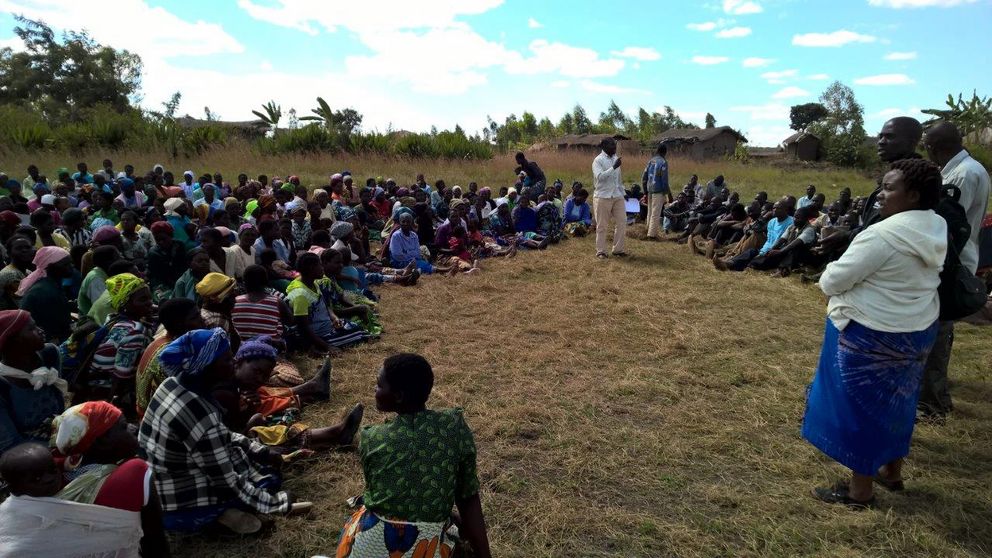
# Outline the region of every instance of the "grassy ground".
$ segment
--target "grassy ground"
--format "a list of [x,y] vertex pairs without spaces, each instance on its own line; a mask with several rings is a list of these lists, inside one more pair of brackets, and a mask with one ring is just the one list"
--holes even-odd
[[[960,325],[951,367],[956,411],[944,427],[918,427],[905,472],[909,489],[902,495],[881,494],[878,510],[857,513],[820,504],[808,495],[811,488],[847,474],[799,438],[805,387],[812,377],[822,337],[825,301],[816,287],[756,274],[722,274],[681,246],[628,241],[629,260],[595,261],[591,237],[507,261],[485,261],[483,274],[473,277],[427,278],[414,289],[383,288],[381,309],[387,332],[379,342],[351,350],[335,361],[334,394],[330,403],[307,409],[306,420],[315,426],[330,423],[359,400],[369,406],[368,423],[385,419],[372,409],[376,373],[383,358],[397,351],[420,351],[435,365],[434,407],[461,406],[476,434],[483,503],[495,555],[503,557],[728,556],[985,556],[992,554],[992,408],[992,353],[989,330]],[[309,516],[277,519],[277,529],[265,539],[221,542],[190,539],[176,541],[175,554],[181,558],[244,556],[293,558],[334,551],[338,533],[348,513],[344,500],[362,491],[361,469],[354,454],[330,453],[289,469],[288,489],[317,505]],[[383,174],[408,183],[418,171],[453,183],[499,186],[513,180],[509,157],[486,162],[417,162],[355,158],[257,158],[246,152],[230,151],[166,165],[179,170],[220,171],[231,179],[243,169],[275,175],[299,174],[316,184],[332,170],[350,168],[359,176]],[[722,172],[732,187],[749,196],[758,190],[799,195],[811,181],[832,198],[841,186],[868,193],[874,181],[854,172],[716,163],[673,162],[673,183],[682,183],[693,171],[706,179]],[[589,181],[590,156],[535,155],[550,179]],[[159,161],[143,154],[115,154],[112,160],[143,168]],[[48,172],[72,160],[50,154],[33,159]],[[626,180],[638,179],[644,157],[627,160]],[[29,157],[6,157],[5,168],[25,168]],[[87,157],[94,168],[103,156]],[[315,370],[317,361],[301,363]]]
[[[387,331],[380,342],[349,351],[334,363],[335,391],[330,404],[306,411],[308,423],[331,422],[356,401],[372,406],[376,371],[383,358],[397,351],[420,351],[435,365],[434,407],[462,406],[476,434],[483,501],[496,556],[980,556],[992,553],[992,472],[992,426],[989,331],[961,325],[951,368],[957,409],[945,427],[918,427],[906,471],[909,490],[903,495],[881,494],[878,510],[859,513],[820,504],[808,495],[814,485],[830,482],[846,473],[799,438],[804,388],[811,379],[822,336],[824,300],[815,287],[758,274],[722,274],[680,246],[629,241],[630,260],[594,261],[591,239],[579,239],[543,253],[524,253],[512,261],[485,262],[485,273],[476,277],[430,278],[414,289],[384,289],[382,312]],[[216,543],[184,541],[175,549],[180,557],[252,556],[295,557],[331,552],[346,515],[345,498],[362,490],[361,469],[354,455],[330,453],[292,471],[288,489],[317,504],[309,517],[279,519],[276,532],[264,540]],[[366,421],[377,422],[385,418],[372,410]]]

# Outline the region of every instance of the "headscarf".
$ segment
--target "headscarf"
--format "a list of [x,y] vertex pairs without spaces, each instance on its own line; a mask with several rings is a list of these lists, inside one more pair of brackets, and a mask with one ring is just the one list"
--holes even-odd
[[120,237],[121,235],[120,231],[114,226],[104,226],[95,230],[92,236],[92,242],[96,244],[106,244]]
[[3,348],[8,338],[15,334],[22,329],[29,323],[31,316],[29,312],[22,310],[4,310],[0,312],[0,353],[3,353]]
[[243,218],[247,220],[253,217],[253,213],[259,206],[259,201],[255,199],[251,199],[246,205],[246,210]]
[[22,296],[39,280],[47,276],[47,268],[53,264],[62,261],[70,256],[69,252],[63,248],[54,246],[45,246],[37,250],[33,260],[36,269],[22,279],[16,294]]
[[40,204],[45,205],[49,205],[54,206],[56,199],[55,195],[49,194],[44,194],[41,198]]
[[197,379],[207,367],[219,358],[231,348],[227,333],[221,328],[191,330],[167,345],[159,355],[159,359],[162,367],[168,376],[175,377],[181,381],[185,379]]
[[228,197],[224,199],[224,207],[226,211],[232,206],[240,206],[240,202],[237,198],[233,197]]
[[271,338],[265,335],[261,335],[251,340],[243,342],[237,352],[235,360],[241,362],[262,359],[276,360],[278,353],[275,347],[270,344]]
[[236,284],[235,279],[221,273],[214,272],[210,272],[196,284],[195,290],[205,301],[214,303],[223,301],[232,291]]
[[[26,380],[36,392],[46,386],[54,385],[64,396],[68,390],[68,384],[66,380],[62,379],[59,370],[43,365],[29,372],[9,366],[0,361],[0,377],[12,378]],[[10,337],[27,326],[30,321],[30,313],[23,310],[6,310],[0,312],[0,353]]]
[[262,195],[258,200],[258,205],[262,210],[273,209],[277,206],[277,202],[273,195]]
[[248,230],[254,230],[257,228],[251,223],[243,223],[239,228],[238,230],[239,234],[244,232]]
[[295,194],[295,188],[294,184],[288,182],[280,186],[280,190],[288,192],[292,194]]
[[0,213],[0,221],[1,221],[11,226],[18,226],[21,224],[21,220],[16,213],[10,210],[5,210]]
[[331,175],[330,179],[331,183],[336,182],[334,181],[339,181],[343,180],[343,175],[340,173],[336,173]]
[[90,448],[95,441],[106,433],[119,422],[123,412],[114,405],[105,401],[89,401],[69,408],[53,420],[52,429],[55,446],[60,454],[66,456],[65,468],[72,470],[79,466],[83,456]]
[[107,290],[110,296],[110,302],[113,309],[118,313],[126,305],[132,295],[143,287],[147,285],[144,280],[130,273],[122,273],[111,277],[106,280]]
[[166,221],[155,221],[150,227],[153,234],[158,233],[165,233],[171,236],[174,234],[174,229],[171,224]]
[[465,200],[460,198],[454,198],[449,204],[449,211],[459,208],[463,205],[467,205],[469,203]]
[[47,194],[52,192],[46,183],[38,183],[33,186],[32,191],[36,194]]
[[236,236],[234,232],[230,229],[226,227],[220,226],[215,227],[215,229],[221,232],[222,236],[226,238],[231,239],[232,236]]
[[396,195],[396,196],[400,198],[408,196],[410,193],[409,189],[405,187],[402,187],[397,190]]
[[337,215],[339,220],[344,221],[351,219],[354,215],[354,210],[348,207],[340,207],[337,211]]
[[486,194],[490,194],[491,196],[491,189],[487,187],[482,188],[478,190],[478,196],[482,196]]
[[166,210],[165,214],[168,216],[178,216],[177,209],[185,204],[184,200],[177,198],[169,198],[163,204]]
[[188,176],[191,178],[195,178],[195,176],[192,170],[186,170],[183,174],[184,177]]
[[330,236],[336,240],[346,237],[349,234],[354,230],[354,226],[350,222],[339,220],[332,225],[329,231]]

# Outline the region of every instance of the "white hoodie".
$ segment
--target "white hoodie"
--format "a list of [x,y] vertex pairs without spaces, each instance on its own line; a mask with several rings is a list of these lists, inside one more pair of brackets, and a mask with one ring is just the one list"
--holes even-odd
[[947,249],[947,229],[945,220],[931,210],[912,210],[898,213],[869,227],[857,235],[841,258],[827,266],[819,281],[820,288],[829,297],[828,316],[840,331],[852,320],[876,331],[903,333],[925,330],[939,317],[938,284]]

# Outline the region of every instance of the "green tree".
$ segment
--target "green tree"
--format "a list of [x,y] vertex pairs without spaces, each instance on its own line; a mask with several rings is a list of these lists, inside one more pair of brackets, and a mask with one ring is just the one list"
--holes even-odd
[[140,57],[125,50],[117,50],[97,43],[85,32],[65,32],[58,41],[51,28],[43,22],[15,16],[17,24],[13,31],[24,43],[25,51],[15,53],[11,48],[0,49],[0,104],[25,104],[40,111],[50,121],[73,120],[81,118],[85,110],[100,105],[110,106],[119,113],[131,109],[131,99],[139,92],[142,66]]
[[716,120],[714,116],[710,113],[707,113],[705,117],[705,127],[708,128],[715,128],[716,124]]
[[607,130],[615,132],[622,130],[627,130],[630,126],[630,120],[615,102],[612,99],[606,111],[600,114],[599,125]]
[[575,125],[572,113],[565,113],[559,121],[556,127],[557,134],[566,135],[575,133]]
[[276,104],[274,100],[270,100],[268,103],[262,106],[262,111],[253,110],[252,113],[266,124],[274,134],[276,133],[279,121],[281,120],[282,114],[281,106]]
[[932,120],[944,120],[953,123],[964,136],[992,127],[992,97],[978,97],[977,90],[973,90],[973,97],[966,102],[960,92],[956,101],[952,95],[948,94],[946,101],[947,109],[925,109],[921,112],[936,117]]
[[363,118],[361,114],[350,108],[339,111],[332,110],[328,103],[321,97],[317,97],[318,107],[311,110],[312,116],[299,117],[301,121],[309,121],[318,123],[324,127],[329,131],[342,136],[348,136],[355,132],[361,124]]
[[572,122],[573,120],[574,133],[581,134],[587,134],[592,132],[593,124],[587,115],[586,111],[580,104],[576,104],[572,111]]
[[814,123],[824,118],[828,115],[828,110],[822,103],[806,103],[804,104],[795,105],[790,108],[790,128],[798,132],[804,132]]
[[863,147],[866,136],[864,128],[863,107],[856,99],[853,90],[839,82],[833,82],[818,99],[827,112],[825,116],[808,126],[809,131],[820,138],[827,160],[840,166],[864,166],[869,160]]
[[525,111],[521,116],[522,135],[524,140],[529,143],[533,142],[538,137],[538,126],[536,117],[532,113]]

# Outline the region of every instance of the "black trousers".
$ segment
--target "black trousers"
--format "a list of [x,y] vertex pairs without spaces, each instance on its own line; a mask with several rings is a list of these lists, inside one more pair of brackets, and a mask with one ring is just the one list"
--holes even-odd
[[935,343],[928,357],[921,382],[918,409],[925,414],[947,415],[952,409],[952,400],[949,392],[948,367],[954,338],[953,321],[941,322]]

